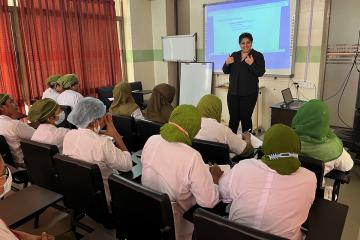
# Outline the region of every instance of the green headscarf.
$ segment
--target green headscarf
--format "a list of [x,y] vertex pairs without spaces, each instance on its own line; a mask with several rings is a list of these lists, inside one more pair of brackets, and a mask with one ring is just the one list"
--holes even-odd
[[221,100],[217,96],[210,94],[203,96],[198,103],[197,108],[199,111],[202,117],[215,119],[216,120],[220,123],[221,120],[222,106]]
[[74,74],[66,74],[62,76],[57,80],[57,84],[58,83],[62,85],[64,89],[68,89],[72,86],[78,82],[79,82],[78,77]]
[[53,100],[48,98],[44,98],[46,99],[39,100],[34,103],[31,107],[28,114],[28,120],[33,123],[41,122],[44,121],[50,117],[54,115],[59,106],[56,101]]
[[131,116],[131,115],[135,110],[139,108],[140,107],[136,104],[134,99],[132,95],[131,88],[130,84],[125,82],[121,82],[114,87],[113,92],[114,101],[112,103],[109,110],[112,114],[117,115]]
[[[274,124],[265,134],[263,144],[263,151],[265,155],[261,159],[267,166],[274,170],[278,173],[282,175],[289,175],[297,171],[301,164],[296,155],[300,153],[301,147],[301,143],[299,138],[293,129],[289,127],[282,124]],[[283,153],[283,156],[275,155]]]
[[197,134],[201,127],[201,115],[195,107],[191,105],[181,105],[176,107],[172,113],[169,119],[169,123],[167,123],[161,127],[160,134],[166,141],[171,142],[181,142],[191,146],[192,140]]
[[326,104],[319,100],[313,99],[304,104],[298,111],[292,121],[292,127],[301,139],[302,145],[301,153],[312,158],[327,162],[338,158],[342,154],[343,148],[342,141],[330,130],[330,121],[329,110]]
[[10,96],[4,93],[1,93],[0,96],[0,105],[4,104],[10,97]]
[[174,98],[175,94],[175,88],[172,86],[168,84],[163,83],[154,87],[152,94],[148,102],[146,111],[145,112],[145,117],[150,120],[153,121],[164,123],[168,122],[169,117],[172,112],[174,109],[172,105],[171,104]]
[[56,75],[58,74],[49,76],[46,82],[48,86],[53,87],[54,87],[61,76],[62,75]]

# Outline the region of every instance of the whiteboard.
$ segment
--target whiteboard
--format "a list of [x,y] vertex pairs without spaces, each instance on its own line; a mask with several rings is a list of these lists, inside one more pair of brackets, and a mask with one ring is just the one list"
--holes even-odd
[[179,104],[191,104],[196,106],[201,97],[207,94],[211,94],[212,90],[213,62],[197,62],[195,63],[181,63],[180,79],[180,83]]
[[186,35],[166,36],[162,37],[163,56],[163,60],[166,61],[175,61],[192,62],[196,61],[196,34],[192,35]]

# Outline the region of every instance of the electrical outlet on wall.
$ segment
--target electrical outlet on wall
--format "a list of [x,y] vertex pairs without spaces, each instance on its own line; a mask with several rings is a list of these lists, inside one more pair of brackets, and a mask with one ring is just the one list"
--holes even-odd
[[295,80],[293,81],[298,84],[300,88],[314,89],[313,88],[315,87],[313,82],[311,81]]

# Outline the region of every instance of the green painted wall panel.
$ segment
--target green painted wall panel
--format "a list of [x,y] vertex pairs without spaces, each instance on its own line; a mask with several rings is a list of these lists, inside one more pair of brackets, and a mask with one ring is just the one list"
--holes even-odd
[[[163,61],[163,53],[162,49],[155,49],[153,50],[126,50],[126,58],[127,62],[140,62],[159,61]],[[319,46],[312,46],[310,49],[310,62],[312,63],[316,63],[320,62],[321,56],[321,47]],[[297,46],[296,49],[296,55],[295,62],[298,63],[305,63],[306,61],[306,57],[307,47],[305,46]],[[198,61],[204,61],[204,49],[197,49],[197,57]]]

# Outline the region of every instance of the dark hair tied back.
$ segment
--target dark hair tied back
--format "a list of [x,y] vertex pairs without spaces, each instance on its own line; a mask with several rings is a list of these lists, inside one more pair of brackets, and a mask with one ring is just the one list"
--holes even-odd
[[239,37],[239,44],[240,44],[243,38],[247,38],[252,42],[253,42],[253,38],[251,34],[246,32],[244,33],[242,33]]

